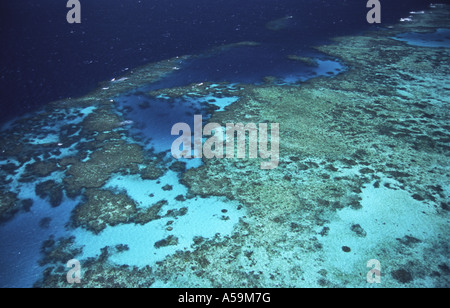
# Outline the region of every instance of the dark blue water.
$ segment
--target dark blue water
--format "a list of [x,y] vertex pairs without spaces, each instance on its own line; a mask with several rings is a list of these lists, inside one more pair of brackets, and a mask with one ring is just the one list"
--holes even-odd
[[130,127],[129,132],[133,135],[133,139],[142,142],[143,147],[159,152],[169,151],[174,138],[169,134],[174,123],[186,123],[192,127],[194,123],[194,115],[202,115],[205,120],[210,116],[202,105],[200,101],[193,99],[158,99],[140,94],[138,95],[132,95],[116,98],[117,109],[121,113],[128,119],[134,122]]
[[[79,96],[97,87],[99,82],[120,75],[124,70],[175,56],[200,53],[216,46],[244,41],[255,41],[265,43],[272,48],[284,53],[301,50],[336,35],[367,29],[365,0],[332,1],[310,0],[173,0],[155,1],[133,0],[108,0],[82,1],[82,24],[71,25],[66,22],[66,1],[40,0],[0,1],[0,99],[1,107],[0,120],[32,110],[50,101],[62,98]],[[224,60],[230,67],[214,73],[214,77],[225,80],[237,76],[243,81],[254,79],[261,54],[253,60],[248,53],[243,60],[238,55]],[[429,1],[421,0],[382,1],[382,20],[384,24],[395,22],[410,11],[425,8]],[[268,30],[265,26],[268,21],[292,15],[283,30],[277,31]]]
[[408,44],[425,47],[443,47],[450,48],[450,29],[438,29],[433,33],[404,33],[397,36],[396,39],[407,42]]

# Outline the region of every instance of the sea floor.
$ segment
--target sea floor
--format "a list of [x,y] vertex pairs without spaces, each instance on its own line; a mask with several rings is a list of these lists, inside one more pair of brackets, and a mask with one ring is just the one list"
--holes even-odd
[[[281,67],[261,69],[259,76],[244,74],[247,66],[236,66],[237,74],[221,74],[211,65],[226,66],[227,60],[241,55],[248,66],[252,53],[258,59],[277,55],[257,42],[245,42],[221,47],[203,55],[179,57],[148,65],[104,83],[96,90],[84,96],[50,103],[40,110],[9,122],[0,130],[0,287],[450,287],[449,213],[450,199],[450,51],[449,46],[450,6],[436,5],[426,11],[413,14],[395,25],[358,35],[337,38],[305,56],[300,52],[277,60]],[[172,125],[181,122],[194,126],[194,115],[202,115],[204,123],[280,123],[280,154],[278,167],[268,170],[260,169],[261,158],[230,159],[174,158],[169,151],[176,136],[171,135]],[[73,259],[80,261],[81,283],[69,284],[67,262]],[[381,275],[376,283],[369,283],[367,276],[373,277],[370,260],[377,260]]]

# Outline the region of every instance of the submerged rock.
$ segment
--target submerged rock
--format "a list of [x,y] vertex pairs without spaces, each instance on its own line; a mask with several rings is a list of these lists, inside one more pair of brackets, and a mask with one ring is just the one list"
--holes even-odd
[[127,223],[135,215],[137,211],[135,202],[126,195],[124,194],[115,194],[107,190],[87,189],[85,193],[86,201],[75,208],[73,214],[73,222],[74,226],[81,226],[95,233],[99,233],[108,225],[113,226],[122,223]]
[[52,207],[56,207],[60,205],[63,199],[64,194],[63,193],[63,186],[60,184],[52,180],[49,180],[44,182],[37,184],[35,189],[36,195],[43,199],[48,199]]
[[178,243],[178,238],[172,235],[171,235],[166,238],[159,241],[158,241],[154,244],[155,248],[159,248],[173,245],[177,245]]

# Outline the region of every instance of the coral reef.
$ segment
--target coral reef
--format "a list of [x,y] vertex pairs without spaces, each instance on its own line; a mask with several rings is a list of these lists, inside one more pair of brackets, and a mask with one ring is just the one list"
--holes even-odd
[[2,220],[6,220],[12,217],[16,213],[18,212],[20,208],[18,205],[19,203],[16,194],[9,192],[3,194],[3,192],[0,196],[0,219]]
[[[0,218],[5,219],[33,205],[23,198],[26,185],[32,183],[35,194],[56,207],[67,197],[81,200],[72,212],[71,227],[85,229],[97,235],[115,226],[132,225],[139,227],[155,223],[163,235],[150,243],[157,252],[189,243],[150,266],[141,267],[116,264],[112,260],[115,256],[131,252],[134,248],[122,242],[103,247],[99,255],[82,260],[83,276],[81,284],[69,285],[65,280],[66,260],[83,256],[85,247],[77,247],[73,238],[49,238],[42,247],[44,274],[36,286],[45,287],[366,287],[367,260],[378,259],[382,265],[382,287],[446,287],[450,285],[448,245],[449,185],[448,166],[450,143],[448,74],[450,53],[448,48],[416,46],[394,38],[405,31],[426,33],[448,26],[448,7],[439,6],[411,21],[361,35],[336,38],[333,44],[317,47],[319,51],[346,64],[349,70],[331,77],[321,76],[296,85],[237,85],[206,83],[149,91],[142,87],[166,77],[189,57],[167,60],[138,69],[81,98],[52,103],[42,112],[14,123],[0,135],[1,189],[9,192],[0,195]],[[192,167],[186,161],[175,161],[164,153],[156,154],[134,139],[122,114],[116,110],[115,98],[132,90],[148,97],[175,99],[200,99],[211,115],[208,121],[216,123],[280,123],[280,160],[277,169],[260,170],[261,159],[203,159],[201,166]],[[236,211],[245,210],[231,233],[185,239],[174,233],[180,220],[190,216],[195,201],[214,197],[236,202]],[[120,177],[153,186],[147,191],[132,192],[108,184],[113,179],[120,184]],[[234,219],[229,207],[212,214],[216,222]],[[284,18],[268,24],[269,29],[279,30],[289,26],[290,18]],[[222,108],[216,105],[219,98],[236,97],[236,101]],[[315,64],[313,59],[291,56],[292,60]],[[161,180],[163,176],[175,178],[170,184]],[[43,229],[51,223],[49,219],[39,222]],[[145,102],[135,108],[149,109]]]
[[121,223],[126,223],[136,212],[136,203],[124,194],[115,194],[109,191],[94,189],[87,189],[84,195],[86,196],[87,201],[76,208],[73,213],[73,222],[75,226],[82,226],[92,231],[97,233],[104,229],[108,225],[115,225]]

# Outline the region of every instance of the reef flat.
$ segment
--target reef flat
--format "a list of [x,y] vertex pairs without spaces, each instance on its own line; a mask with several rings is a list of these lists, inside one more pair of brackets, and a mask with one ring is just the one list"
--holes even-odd
[[[244,96],[224,112],[214,114],[211,121],[219,123],[238,122],[280,122],[280,166],[267,172],[258,170],[256,161],[205,160],[205,166],[185,172],[184,179],[194,194],[221,194],[239,201],[249,209],[249,216],[229,243],[213,249],[208,255],[220,255],[222,270],[215,265],[214,286],[305,286],[366,286],[366,261],[377,258],[382,263],[382,286],[449,286],[448,212],[449,166],[449,91],[448,74],[450,55],[448,48],[429,48],[410,45],[392,39],[398,34],[405,32],[432,32],[448,26],[448,10],[434,10],[430,13],[418,16],[408,23],[402,23],[386,30],[366,33],[362,36],[336,38],[334,44],[318,47],[320,51],[343,61],[350,70],[333,78],[321,77],[312,79],[299,87],[283,86],[246,86]],[[234,246],[235,257],[229,257]],[[239,283],[232,279],[240,275]]]
[[[360,35],[336,38],[333,44],[317,47],[318,51],[345,64],[347,71],[331,76],[320,76],[291,85],[274,84],[270,78],[260,85],[207,82],[172,88],[146,89],[147,85],[162,80],[178,69],[189,57],[173,59],[150,65],[107,83],[85,97],[53,102],[40,112],[10,123],[1,131],[1,175],[0,217],[7,222],[32,210],[38,197],[56,208],[67,206],[70,213],[66,234],[58,238],[51,236],[42,243],[42,275],[34,285],[40,287],[450,287],[449,213],[450,87],[449,81],[450,49],[443,47],[418,46],[395,38],[400,34],[412,32],[433,33],[438,29],[449,28],[450,7],[437,6],[404,22]],[[197,165],[173,159],[167,152],[145,147],[147,142],[131,132],[131,127],[142,124],[128,118],[126,114],[150,112],[159,104],[173,105],[179,99],[200,104],[213,123],[280,123],[280,160],[277,169],[260,170],[260,159],[204,159]],[[67,284],[65,263],[74,257],[82,262],[82,284]],[[379,260],[381,267],[381,284],[367,284],[368,260]],[[117,105],[118,98],[125,95],[150,99],[137,106]],[[117,234],[133,234],[134,240]],[[146,253],[139,254],[138,241]],[[76,205],[69,205],[69,200],[80,200]]]

